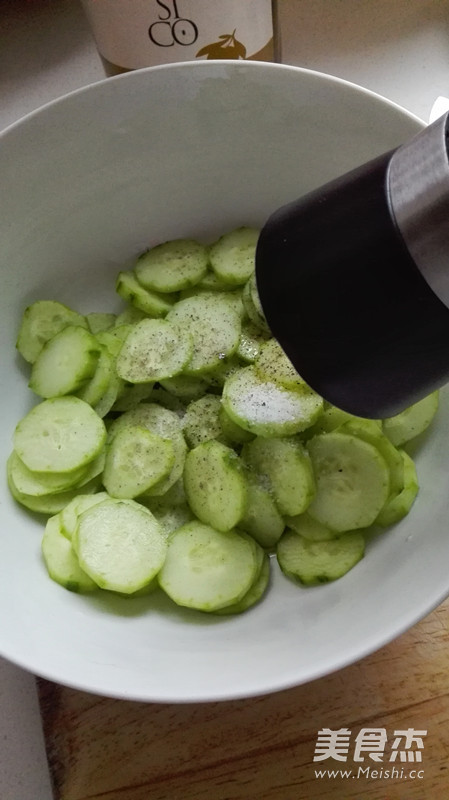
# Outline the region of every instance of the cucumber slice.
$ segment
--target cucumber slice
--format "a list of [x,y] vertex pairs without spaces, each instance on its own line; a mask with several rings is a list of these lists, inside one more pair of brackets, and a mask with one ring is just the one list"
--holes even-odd
[[211,267],[220,282],[236,286],[244,285],[254,272],[256,247],[259,236],[259,230],[245,227],[241,227],[223,235],[209,248],[209,256]]
[[61,532],[60,519],[58,514],[48,518],[42,540],[41,546],[43,558],[49,575],[54,581],[70,591],[80,593],[88,593],[98,589],[97,585],[84,571],[79,565],[77,557],[72,548],[71,543]]
[[225,442],[237,447],[246,442],[252,441],[256,435],[244,429],[230,418],[220,401],[219,418]]
[[[130,303],[138,310],[153,317],[162,317],[166,315],[178,298],[176,294],[162,294],[143,287],[133,271],[123,271],[118,274],[116,285],[116,291],[122,299]],[[137,320],[129,318],[128,321],[134,322]]]
[[161,526],[167,539],[172,533],[180,528],[184,525],[194,520],[194,516],[187,503],[170,508],[161,505],[149,506],[150,509]]
[[255,569],[253,581],[254,582],[258,576],[261,570],[265,553],[264,549],[257,543],[251,535],[244,531],[239,528],[235,530],[238,532],[241,537],[248,541],[253,551],[255,562]]
[[236,354],[240,358],[244,361],[250,364],[255,362],[260,352],[262,344],[267,340],[260,332],[258,328],[254,324],[248,320],[244,320],[242,324],[240,339]]
[[176,397],[188,402],[197,399],[205,394],[208,388],[208,384],[206,380],[193,376],[180,374],[171,378],[165,379],[160,381],[162,387],[168,392]]
[[[36,496],[20,493],[15,486],[11,475],[10,468],[7,472],[8,487],[14,499],[23,506],[34,512],[47,515],[55,515],[64,509],[66,505],[79,495],[81,490],[79,487],[63,492],[53,493],[40,496]],[[98,475],[82,487],[83,494],[92,493],[97,492],[101,485],[101,480]]]
[[106,440],[106,430],[103,422],[89,405],[79,398],[69,396],[45,400],[33,408],[18,424],[14,432],[13,445],[16,452],[25,465],[32,471],[67,473],[86,465],[99,454]]
[[169,540],[166,559],[158,577],[160,586],[173,601],[178,605],[205,611],[212,611],[237,602],[248,592],[256,577],[257,563],[253,548],[249,542],[236,531],[220,532],[205,524],[194,521],[185,525],[173,533]]
[[135,323],[129,323],[115,326],[107,331],[102,331],[96,335],[97,341],[106,348],[113,359],[115,361],[123,345],[123,343],[127,337],[132,332]]
[[123,379],[133,383],[147,383],[151,381],[155,382],[178,374],[190,360],[193,352],[193,340],[191,336],[172,323],[166,320],[146,319],[136,324],[125,340],[116,361],[117,374]]
[[126,385],[121,390],[117,398],[112,407],[113,412],[118,411],[123,412],[131,410],[139,405],[144,400],[146,400],[152,396],[154,386],[154,382],[148,382],[146,383],[142,383],[130,385]]
[[242,365],[239,359],[234,354],[232,356],[222,359],[219,364],[205,375],[209,388],[221,393],[226,380],[241,369]]
[[29,386],[36,394],[43,398],[51,398],[75,393],[94,374],[100,353],[100,348],[96,339],[86,328],[71,325],[66,327],[46,343],[39,354],[32,368]]
[[314,425],[306,431],[306,436],[309,437],[335,430],[347,422],[356,422],[360,425],[373,432],[381,431],[382,427],[381,420],[374,420],[355,416],[332,405],[328,405],[323,411]]
[[310,541],[327,541],[339,537],[340,533],[319,522],[306,512],[299,515],[285,517],[285,524],[299,534],[304,538]]
[[96,336],[102,350],[107,350],[110,360],[110,372],[107,365],[107,359],[102,363],[100,359],[97,369],[100,373],[98,376],[94,375],[91,386],[87,385],[86,390],[89,396],[92,390],[97,394],[98,383],[103,383],[103,368],[109,372],[109,380],[100,398],[95,402],[92,405],[97,414],[102,418],[108,414],[125,391],[125,382],[117,374],[115,366],[117,357],[121,349],[126,338],[133,329],[133,325],[129,324],[125,324],[115,326],[107,331],[102,331]]
[[107,492],[98,492],[94,494],[80,494],[71,500],[59,513],[59,517],[61,533],[68,539],[72,540],[78,521],[78,517],[82,512],[95,505],[109,498]]
[[[113,327],[118,327],[124,325],[134,324],[144,319],[148,318],[148,314],[132,305],[128,303],[123,311],[118,314]],[[155,314],[149,316],[160,316],[162,315]]]
[[232,291],[235,289],[235,285],[225,283],[218,278],[211,268],[208,268],[208,270],[202,279],[195,285],[194,289],[201,291],[218,291],[222,292],[227,291]]
[[167,319],[177,325],[193,338],[193,356],[183,372],[187,374],[195,374],[200,375],[219,366],[221,361],[235,352],[239,343],[241,324],[238,315],[228,302],[219,294],[210,293],[205,296],[197,295],[178,302],[168,314]]
[[184,471],[184,486],[188,502],[193,512],[203,523],[208,524],[220,532],[229,531],[237,525],[244,515],[247,496],[247,489],[239,458],[233,450],[217,441],[213,440],[199,445],[187,454]]
[[277,560],[284,574],[295,581],[308,586],[325,583],[342,577],[360,561],[365,551],[365,541],[363,535],[359,532],[346,533],[339,537],[330,541],[309,541],[294,531],[288,529],[283,535],[277,545]]
[[195,296],[207,297],[210,294],[228,298],[231,302],[235,302],[232,297],[241,297],[242,293],[242,288],[234,285],[228,285],[219,281],[216,277],[213,272],[208,270],[204,278],[193,286],[183,289],[179,294],[179,300],[183,300]]
[[95,335],[101,331],[107,330],[113,327],[116,321],[116,316],[114,313],[100,312],[90,312],[85,316],[90,332]]
[[157,496],[147,496],[139,499],[139,502],[143,503],[154,513],[160,509],[171,510],[179,506],[183,506],[187,504],[183,479],[181,476],[164,494]]
[[216,609],[214,613],[221,615],[232,615],[242,613],[258,603],[263,597],[268,589],[270,580],[270,559],[268,555],[264,554],[260,572],[247,592],[238,602],[228,605],[221,609]]
[[295,389],[299,388],[305,390],[312,391],[296,371],[293,365],[276,340],[272,338],[261,345],[259,354],[254,363],[254,367],[256,372],[262,380],[267,380],[275,382],[288,389]]
[[249,473],[246,477],[247,481],[247,501],[244,514],[238,526],[251,535],[259,545],[265,548],[273,548],[280,538],[285,528],[285,522],[278,509],[269,490],[263,486]]
[[144,403],[132,410],[124,413],[112,423],[108,432],[108,444],[119,430],[130,425],[137,425],[142,426],[163,439],[169,440],[173,447],[175,461],[170,473],[155,484],[145,495],[154,496],[162,495],[176,483],[183,473],[187,447],[182,433],[180,420],[177,414],[155,403]]
[[242,450],[242,460],[255,471],[271,490],[279,510],[281,514],[294,515],[304,512],[312,500],[315,494],[315,481],[311,463],[307,452],[301,442],[292,438],[267,438],[258,437],[251,442],[245,444]]
[[77,485],[86,472],[86,467],[82,467],[69,473],[44,473],[34,472],[28,469],[13,450],[7,462],[11,477],[18,492],[37,497],[60,492],[73,488]]
[[185,415],[186,407],[183,401],[163,388],[162,385],[157,385],[152,391],[148,399],[151,403],[159,405],[173,412],[178,416],[180,423],[181,423]]
[[241,290],[213,291],[199,288],[196,286],[190,289],[182,291],[179,298],[180,301],[194,297],[207,301],[212,298],[219,299],[227,302],[232,309],[236,312],[240,320],[243,321],[246,316],[245,308],[243,302]]
[[388,498],[390,491],[390,475],[388,465],[377,447],[355,436],[336,431],[316,436],[310,440],[307,446],[311,459],[317,487],[317,493],[308,508],[308,512],[313,518],[332,529],[341,532],[370,526],[375,520]]
[[231,307],[237,314],[241,322],[246,319],[246,315],[245,308],[243,302],[241,289],[236,291],[229,291],[216,296],[220,297],[226,302],[228,302]]
[[394,496],[389,498],[376,519],[376,524],[384,526],[388,526],[397,522],[408,514],[415,500],[419,490],[419,485],[415,465],[411,457],[404,451],[400,451],[403,461],[403,486]]
[[147,491],[170,473],[175,461],[174,451],[171,441],[162,438],[146,428],[139,426],[128,426],[117,432],[107,450],[103,478],[103,484],[110,496],[123,499],[132,499]]
[[151,581],[137,591],[129,593],[117,593],[124,599],[132,599],[141,597],[145,597],[155,592],[159,587],[156,575]]
[[364,422],[360,423],[356,420],[351,420],[343,424],[338,430],[343,433],[348,433],[356,436],[371,444],[377,448],[385,460],[389,469],[390,475],[390,496],[395,496],[402,489],[403,483],[404,462],[400,452],[382,432],[382,430],[375,425],[370,428]]
[[89,462],[85,468],[81,479],[77,483],[75,488],[81,489],[94,478],[101,477],[104,468],[105,458],[105,449],[103,448],[96,457]]
[[109,499],[82,512],[79,516],[73,539],[73,545],[81,567],[101,588],[126,594],[132,593],[147,585],[159,571],[163,565],[167,549],[165,537],[158,522],[148,510],[131,500],[124,501]]
[[411,440],[422,433],[427,429],[437,413],[439,402],[439,392],[435,391],[398,414],[383,420],[382,425],[384,433],[394,446],[400,446]]
[[46,343],[68,325],[87,328],[86,318],[59,302],[50,300],[40,300],[27,307],[23,315],[16,344],[17,349],[26,361],[33,364]]
[[94,407],[99,403],[107,391],[113,379],[114,369],[114,361],[104,345],[99,344],[99,355],[94,374],[90,380],[80,389],[76,393],[77,396]]
[[243,290],[242,299],[246,313],[249,319],[258,330],[262,333],[271,336],[271,332],[264,314],[258,293],[255,274],[253,274],[244,286]]
[[208,270],[209,259],[206,247],[198,242],[188,239],[178,239],[158,245],[142,255],[138,260],[135,266],[135,273],[139,283],[147,289],[162,292],[175,292],[195,285],[205,276]]
[[114,406],[123,389],[124,381],[116,374],[115,369],[113,369],[110,381],[106,390],[97,403],[93,407],[98,416],[101,418],[105,417],[111,410]]
[[221,399],[216,395],[206,394],[197,400],[193,401],[188,405],[183,422],[183,433],[189,447],[193,448],[202,443],[214,439],[223,440],[223,432],[220,420]]
[[231,419],[244,429],[261,436],[283,436],[298,433],[313,424],[322,411],[322,399],[314,393],[288,390],[273,382],[260,380],[252,365],[241,369],[230,377],[224,385],[222,401],[225,409]]

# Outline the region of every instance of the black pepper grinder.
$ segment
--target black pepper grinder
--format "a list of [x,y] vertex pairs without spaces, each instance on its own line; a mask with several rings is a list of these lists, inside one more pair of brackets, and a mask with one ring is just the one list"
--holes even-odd
[[448,113],[408,142],[279,209],[268,220],[261,232],[256,253],[256,279],[263,310],[273,333],[303,379],[332,404],[359,416],[379,418],[393,415],[449,381],[449,198]]

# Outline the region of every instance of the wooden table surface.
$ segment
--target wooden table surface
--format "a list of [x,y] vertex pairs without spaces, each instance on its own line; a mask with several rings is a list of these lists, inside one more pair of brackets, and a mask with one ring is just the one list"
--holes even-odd
[[[249,700],[188,705],[148,704],[110,699],[72,690],[42,680],[38,682],[48,755],[56,800],[315,800],[432,800],[449,798],[449,600],[394,642],[362,661],[305,686]],[[313,762],[319,731],[325,728],[335,731],[345,728],[350,731],[349,746],[338,761],[330,757]],[[422,732],[421,762],[416,761],[417,743],[410,745],[415,762],[400,763],[399,743],[396,761],[393,757],[395,731]],[[362,749],[356,762],[356,741],[366,728],[383,729],[388,739],[377,763],[369,751]],[[321,779],[314,774],[316,770],[353,770],[349,777],[327,775]]]

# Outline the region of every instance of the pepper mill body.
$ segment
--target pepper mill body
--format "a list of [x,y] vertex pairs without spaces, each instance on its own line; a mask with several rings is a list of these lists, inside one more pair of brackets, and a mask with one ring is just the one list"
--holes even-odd
[[[445,227],[437,197],[429,209],[417,182],[413,187],[414,197],[411,210],[405,207],[403,183],[410,175],[402,166],[406,160],[400,147],[360,167],[275,212],[261,231],[256,258],[256,271],[259,294],[271,330],[303,378],[332,404],[360,416],[378,418],[391,416],[449,381],[449,312],[444,292],[437,293],[431,253],[421,254],[419,246],[423,238],[434,247]],[[445,254],[440,246],[439,271],[449,272],[449,245]],[[441,122],[434,135],[438,150],[447,145]],[[449,195],[449,166],[446,189],[442,188],[441,203],[445,204]],[[435,236],[429,236],[433,215]],[[426,148],[427,140],[418,146]]]

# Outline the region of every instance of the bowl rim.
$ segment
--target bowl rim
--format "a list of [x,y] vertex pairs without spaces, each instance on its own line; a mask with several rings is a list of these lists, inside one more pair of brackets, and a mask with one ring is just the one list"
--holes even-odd
[[0,138],[12,132],[17,126],[21,125],[50,108],[78,95],[89,93],[104,85],[109,85],[113,82],[130,81],[134,80],[136,75],[145,74],[151,74],[161,71],[183,70],[187,67],[194,69],[206,69],[212,66],[217,66],[244,69],[254,69],[271,71],[276,70],[301,74],[312,75],[332,84],[344,86],[381,102],[407,116],[412,120],[425,126],[427,122],[400,104],[371,89],[352,81],[321,71],[299,66],[275,62],[227,59],[211,59],[209,60],[190,60],[146,67],[113,76],[103,78],[72,90],[52,99],[23,115],[0,130]]

